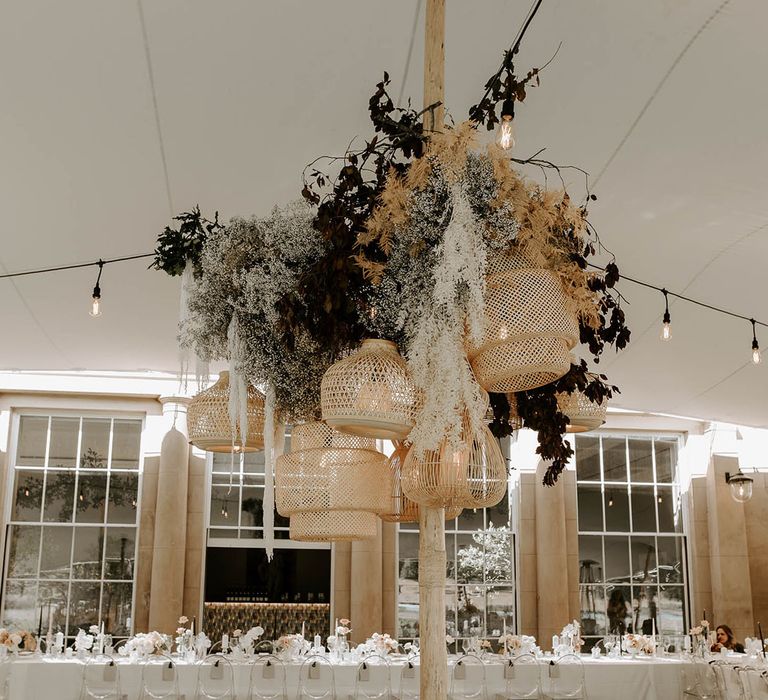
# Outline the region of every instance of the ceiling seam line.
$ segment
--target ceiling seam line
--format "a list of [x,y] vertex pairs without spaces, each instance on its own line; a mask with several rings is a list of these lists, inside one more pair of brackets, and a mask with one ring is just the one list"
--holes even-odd
[[137,4],[143,41],[149,84],[152,100],[155,123],[162,165],[169,211],[171,218],[175,217],[175,209],[173,204],[167,160],[158,104],[157,94],[147,28],[143,7],[142,0],[137,0]]
[[[25,297],[21,292],[13,278],[8,278],[21,302],[29,316],[49,343],[54,350],[59,353],[60,357],[69,365],[73,364],[71,359],[53,339],[49,334],[32,309]],[[2,261],[0,261],[0,269],[7,273],[7,269]]]
[[594,180],[591,185],[592,191],[596,189],[598,183],[631,136],[641,120],[663,88],[669,78],[691,48],[713,20],[717,17],[732,0],[724,0],[707,18],[677,56],[641,109],[639,113],[622,139]]
[[399,93],[396,104],[399,109],[401,106],[407,78],[410,71],[410,67],[417,29],[423,0],[418,0],[414,16],[410,40]]

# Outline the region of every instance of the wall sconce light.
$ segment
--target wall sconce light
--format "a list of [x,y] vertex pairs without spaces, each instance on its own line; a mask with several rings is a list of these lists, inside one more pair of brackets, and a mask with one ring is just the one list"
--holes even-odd
[[729,484],[731,496],[735,502],[744,503],[751,499],[753,491],[753,478],[745,475],[739,470],[738,474],[732,475],[728,472],[725,473],[726,484]]

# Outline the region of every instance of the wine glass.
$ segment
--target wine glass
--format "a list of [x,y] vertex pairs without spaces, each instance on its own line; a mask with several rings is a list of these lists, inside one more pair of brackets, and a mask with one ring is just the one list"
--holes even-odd
[[472,648],[470,639],[465,637],[466,638],[462,638],[462,641],[461,646],[464,653],[464,654],[468,654],[471,650]]

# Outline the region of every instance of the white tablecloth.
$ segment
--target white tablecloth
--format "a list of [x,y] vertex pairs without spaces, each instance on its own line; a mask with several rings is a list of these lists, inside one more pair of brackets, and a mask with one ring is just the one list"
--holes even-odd
[[[657,658],[619,659],[602,657],[597,660],[584,655],[583,659],[589,700],[667,700],[681,697],[681,679],[682,661],[672,658]],[[57,700],[79,700],[84,664],[74,659],[43,660],[38,657],[22,657],[11,662],[10,679],[10,700],[26,700],[51,698]],[[131,700],[139,697],[141,665],[121,659],[118,664],[121,692]],[[338,700],[346,700],[353,692],[357,665],[352,663],[333,664]],[[197,670],[195,665],[178,662],[180,691],[190,700],[195,697]],[[504,690],[504,665],[500,662],[485,665],[489,700]],[[250,666],[245,664],[234,664],[234,673],[237,698],[246,698],[248,689]],[[288,663],[286,669],[289,698],[295,698],[298,684],[299,664]],[[392,691],[396,694],[403,661],[399,660],[392,663]]]

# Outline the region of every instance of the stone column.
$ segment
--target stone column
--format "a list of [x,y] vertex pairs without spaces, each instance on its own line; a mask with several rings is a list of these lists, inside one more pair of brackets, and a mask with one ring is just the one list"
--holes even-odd
[[351,542],[334,542],[333,547],[334,566],[333,573],[333,605],[332,616],[335,620],[344,619],[352,619],[351,604]]
[[188,399],[180,397],[165,397],[160,399],[163,406],[163,415],[169,428],[162,441],[160,453],[149,611],[149,629],[171,634],[177,627],[177,620],[183,613],[187,518],[188,471],[189,449],[186,416]]
[[766,537],[765,528],[768,521],[768,481],[766,473],[747,473],[754,479],[753,498],[744,506],[746,517],[747,537],[752,594],[752,600],[754,619],[762,622],[764,631],[768,626],[764,621],[768,620],[768,591],[765,586],[768,581],[768,537]]
[[396,637],[397,625],[396,597],[397,593],[397,564],[396,560],[397,544],[397,527],[395,523],[381,521],[382,537],[382,623],[381,632],[390,634],[393,638]]
[[536,556],[538,591],[537,610],[538,633],[537,638],[541,644],[547,646],[553,634],[559,634],[563,627],[570,619],[570,608],[567,535],[566,529],[565,486],[563,478],[553,488],[540,485],[548,464],[541,462],[537,469],[537,484],[535,492],[536,542]]
[[[754,623],[750,574],[750,560],[744,504],[738,503],[731,498],[730,489],[725,480],[725,472],[735,473],[739,471],[738,458],[713,454],[707,476],[707,507],[710,542],[710,565],[714,614],[708,612],[707,617],[712,624],[726,624],[730,626],[739,640],[754,635]],[[694,610],[693,615],[693,624],[698,624],[702,614],[702,610]]]
[[353,541],[351,545],[351,556],[350,619],[352,623],[352,638],[358,643],[363,642],[374,633],[381,631],[382,619],[382,532],[380,523],[377,528],[377,537],[369,540]]

